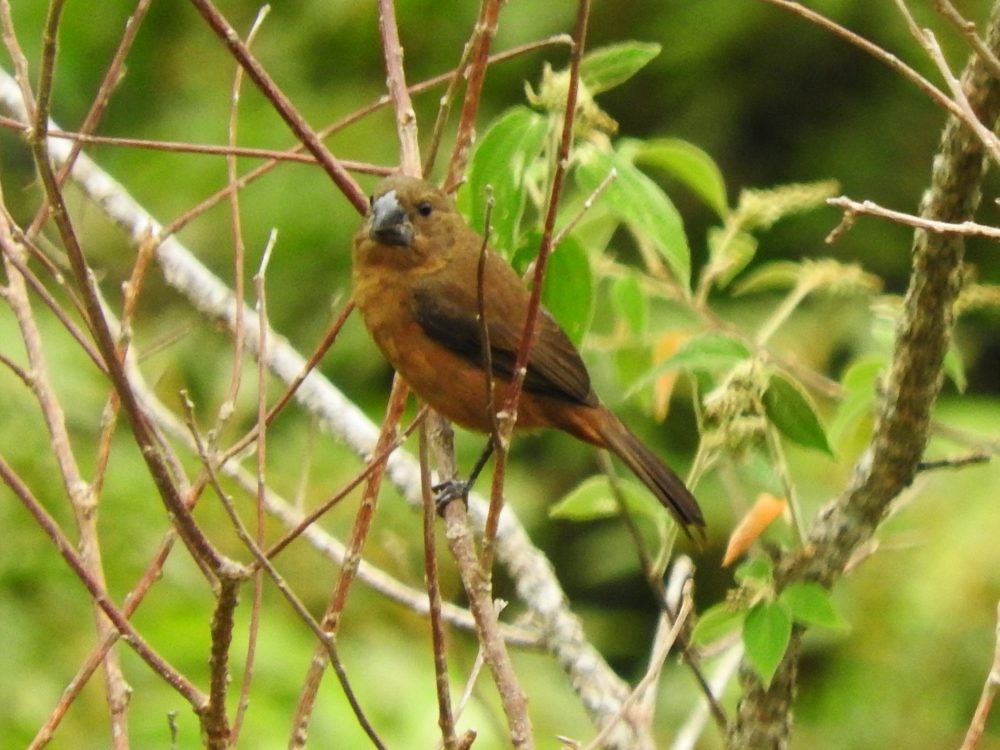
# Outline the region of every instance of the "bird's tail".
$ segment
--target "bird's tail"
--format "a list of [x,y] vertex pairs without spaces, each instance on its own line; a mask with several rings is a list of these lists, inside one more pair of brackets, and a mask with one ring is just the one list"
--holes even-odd
[[599,432],[607,448],[621,459],[661,502],[677,521],[686,534],[692,538],[691,529],[695,529],[703,540],[705,522],[702,512],[696,500],[680,478],[614,415],[605,410],[607,418],[600,421]]

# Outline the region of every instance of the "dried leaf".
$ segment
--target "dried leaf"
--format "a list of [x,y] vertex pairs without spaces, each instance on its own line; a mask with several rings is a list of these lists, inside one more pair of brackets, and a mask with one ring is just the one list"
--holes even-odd
[[731,534],[722,563],[722,567],[727,567],[744,554],[774,520],[783,514],[787,507],[787,500],[762,492],[753,506],[743,518]]

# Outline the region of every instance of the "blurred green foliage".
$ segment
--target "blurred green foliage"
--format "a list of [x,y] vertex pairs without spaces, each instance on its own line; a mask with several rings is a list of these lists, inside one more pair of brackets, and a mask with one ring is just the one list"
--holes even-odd
[[[600,393],[676,466],[687,466],[698,445],[694,410],[677,397],[665,426],[652,421],[653,382],[673,366],[698,375],[703,396],[748,352],[741,339],[712,333],[690,339],[654,370],[656,336],[699,327],[690,310],[652,289],[638,269],[653,248],[682,286],[718,261],[718,288],[743,280],[746,296],[714,293],[712,307],[739,335],[752,338],[816,259],[836,258],[841,282],[852,263],[882,279],[889,294],[902,292],[909,270],[909,231],[863,218],[833,247],[822,242],[840,217],[828,207],[785,218],[765,231],[747,219],[745,197],[775,186],[836,180],[845,194],[913,211],[926,182],[944,115],[911,86],[839,39],[762,3],[709,0],[655,4],[627,1],[595,4],[588,45],[593,50],[633,39],[661,49],[625,83],[596,95],[596,106],[619,125],[611,150],[588,144],[589,160],[574,173],[565,218],[600,181],[612,161],[621,174],[598,209],[587,213],[551,270],[564,285],[546,289],[546,300],[581,343]],[[995,465],[922,475],[881,535],[881,550],[834,592],[849,630],[818,631],[807,636],[793,747],[916,748],[959,744],[988,667],[1000,581]],[[583,523],[547,518],[548,505],[594,473],[591,455],[561,435],[516,442],[507,493],[536,542],[548,552],[592,640],[630,680],[641,676],[655,617],[630,538],[618,519]],[[9,747],[25,746],[92,645],[88,597],[20,506],[6,490],[0,492],[0,631],[7,641],[0,651],[0,735]],[[845,385],[841,404],[812,393],[809,424],[791,418],[788,464],[807,519],[843,486],[868,434],[875,375],[886,359],[891,303],[872,311],[869,296],[810,295],[774,333],[770,348]],[[303,352],[311,349],[349,294],[350,240],[359,218],[317,168],[287,164],[240,193],[249,283],[272,227],[279,235],[267,276],[270,322]],[[189,5],[154,2],[100,129],[101,134],[203,143],[225,143],[234,64]],[[382,94],[385,76],[372,4],[290,0],[273,4],[254,51],[306,118],[318,128]],[[357,585],[340,637],[345,662],[372,720],[392,747],[430,747],[436,735],[428,629],[422,619]],[[134,333],[148,379],[171,407],[186,389],[204,425],[213,420],[227,389],[232,358],[225,333],[205,323],[153,272],[144,292]],[[524,156],[505,185],[489,177],[504,214],[493,214],[496,242],[523,271],[537,245],[537,211],[522,188],[546,143],[546,116],[527,102],[525,84],[542,96],[544,64],[559,72],[567,63],[566,47],[553,47],[489,69],[478,128],[482,143],[514,131]],[[101,511],[103,551],[112,593],[124,597],[166,528],[165,515],[126,430],[119,429]],[[241,747],[269,749],[286,741],[312,638],[269,589],[251,707]],[[1000,341],[996,308],[976,308],[958,322],[953,376],[938,412],[942,424],[995,439],[1000,416]],[[226,184],[222,158],[102,146],[87,151],[161,220],[169,220]],[[133,4],[127,0],[105,0],[98,16],[88,3],[66,4],[52,115],[67,130],[81,123]],[[211,596],[189,557],[177,552],[135,622],[165,656],[204,685]],[[315,504],[357,471],[358,461],[293,408],[270,431],[270,482],[288,496]],[[67,530],[74,528],[40,419],[21,382],[0,369],[0,450]],[[776,481],[767,462],[754,452],[728,476],[709,472],[697,490],[709,517],[710,547],[697,558],[699,607],[719,603],[733,576],[717,567],[727,531],[752,498],[733,493],[733,486],[760,489]],[[46,350],[85,474],[92,472],[106,384],[56,323],[42,316]],[[410,82],[449,70],[476,18],[476,3],[460,0],[446,13],[430,0],[399,0],[399,22]],[[183,702],[124,648],[125,671],[134,689],[130,721],[134,747],[169,747],[166,710],[178,710],[179,748],[199,746],[197,722]],[[321,368],[378,421],[392,375],[354,317]],[[587,720],[553,660],[529,652],[517,655],[539,736],[587,736]],[[419,521],[387,488],[365,556],[402,580],[421,586]],[[812,6],[931,73],[890,3],[824,0]],[[113,297],[129,272],[133,252],[114,229],[70,191],[75,217],[105,293]],[[509,3],[502,16],[496,50],[569,30],[575,9],[571,3]],[[385,109],[328,141],[337,156],[390,165],[398,159],[392,116]],[[5,201],[19,221],[28,221],[39,194],[26,151],[14,135],[0,129],[0,171]],[[108,747],[101,681],[95,678],[67,716],[53,747]],[[180,236],[214,271],[231,280],[232,231],[222,205],[185,229]],[[240,102],[239,142],[250,147],[288,148],[294,140],[268,103],[246,83]],[[315,612],[321,611],[336,571],[302,544],[282,555],[278,565]],[[327,679],[313,731],[314,747],[361,747],[362,737],[333,680]],[[671,667],[664,678],[658,726],[666,743],[695,700],[688,673]],[[12,2],[13,22],[35,74],[45,2]],[[478,746],[500,747],[494,695],[484,688],[461,723],[481,730]],[[967,257],[983,283],[998,283],[1000,264],[994,246],[971,240]],[[206,497],[197,515],[235,555],[240,548],[216,502]],[[256,396],[248,370],[229,437],[252,424]],[[473,638],[458,633],[451,652],[456,685],[475,658]],[[477,161],[460,201],[475,221],[483,212]],[[248,29],[258,5],[235,0],[218,4],[239,29]],[[3,352],[21,360],[17,327],[5,306],[0,315]],[[423,136],[433,121],[439,90],[415,100]],[[956,70],[967,54],[957,33],[939,35]],[[324,521],[342,537],[352,522],[353,502]],[[942,434],[929,447],[931,458],[962,451]],[[460,460],[469,466],[480,440],[460,436]],[[454,571],[445,564],[445,595],[460,598]],[[969,0],[962,10],[979,22],[988,3]],[[817,427],[835,456],[797,444],[817,444]],[[786,404],[800,389],[778,376]],[[773,544],[791,543],[786,528],[768,537]],[[920,21],[944,26],[920,3]],[[720,747],[718,732],[709,728],[704,747]],[[635,230],[650,212],[659,220],[652,229]],[[637,211],[636,190],[656,207]],[[994,728],[980,747],[1000,747]],[[500,579],[498,595],[515,598]]]

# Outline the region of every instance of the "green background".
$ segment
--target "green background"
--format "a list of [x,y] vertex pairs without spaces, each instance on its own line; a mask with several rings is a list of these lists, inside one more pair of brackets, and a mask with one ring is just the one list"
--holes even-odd
[[[916,210],[944,115],[914,87],[843,41],[761,1],[596,2],[587,45],[592,48],[631,39],[659,42],[663,52],[634,79],[598,99],[630,138],[685,138],[710,153],[723,170],[732,203],[741,188],[836,178],[845,194],[906,211]],[[989,666],[1000,585],[999,469],[982,466],[921,476],[881,534],[881,550],[837,589],[835,598],[851,628],[807,635],[792,747],[805,748],[943,747],[959,745]],[[577,524],[546,519],[546,506],[595,470],[592,454],[562,435],[521,440],[513,450],[507,495],[536,543],[545,549],[596,646],[632,682],[642,674],[656,615],[620,522]],[[88,598],[11,493],[0,492],[0,698],[0,746],[26,745],[93,643]],[[272,227],[279,235],[267,276],[270,322],[300,350],[309,352],[349,293],[350,239],[359,217],[318,168],[287,164],[241,193],[249,281]],[[105,135],[224,144],[234,63],[186,2],[154,2],[99,132]],[[382,94],[384,77],[373,3],[276,1],[253,50],[309,122],[319,128]],[[427,623],[359,586],[352,593],[340,640],[345,663],[369,716],[391,747],[429,747],[437,734]],[[176,407],[180,388],[189,391],[204,425],[214,417],[228,384],[231,356],[224,333],[203,321],[153,272],[143,296],[135,338],[140,351],[173,340],[142,363],[162,399]],[[111,590],[119,599],[129,589],[167,525],[135,447],[120,429],[101,512],[103,550]],[[312,646],[311,636],[268,587],[253,697],[241,747],[271,748],[287,742],[291,713]],[[758,260],[832,256],[881,275],[890,294],[906,289],[911,234],[902,227],[864,218],[833,247],[822,242],[840,216],[829,207],[782,223],[762,238]],[[87,151],[157,217],[166,222],[226,183],[222,158],[102,146]],[[52,114],[68,130],[81,123],[133,3],[66,4]],[[211,596],[185,552],[178,551],[135,623],[173,663],[204,685]],[[358,470],[359,461],[292,407],[271,430],[269,479],[288,496],[317,502]],[[776,348],[835,378],[853,356],[871,346],[871,317],[859,301],[821,298],[806,303],[774,341]],[[970,384],[962,395],[948,382],[937,416],[948,425],[997,439],[1000,357],[996,312],[963,317],[955,333]],[[0,450],[67,530],[74,528],[36,407],[20,382],[0,370]],[[411,83],[444,71],[455,63],[476,14],[476,4],[462,0],[443,14],[440,2],[399,1],[398,18]],[[107,387],[55,322],[45,319],[46,351],[87,475]],[[514,659],[528,691],[540,747],[557,747],[556,734],[588,739],[589,726],[562,673],[546,655],[520,652]],[[130,715],[134,747],[169,747],[166,712],[178,710],[179,747],[198,746],[197,722],[184,703],[124,648],[125,671],[134,690]],[[392,374],[354,316],[321,370],[379,421]],[[643,435],[684,468],[696,446],[692,410],[679,399],[664,429],[647,419],[635,401],[623,402],[598,346],[584,342],[599,392]],[[419,518],[387,490],[366,553],[370,560],[418,588],[422,580]],[[829,0],[811,5],[934,75],[891,3]],[[737,512],[711,474],[698,491],[712,530],[708,550],[696,554],[698,606],[716,604],[732,581],[717,565]],[[845,485],[864,435],[840,444],[836,460],[789,446],[790,463],[808,517]],[[70,190],[75,217],[106,294],[115,294],[131,268],[132,251],[114,229]],[[524,98],[524,81],[537,85],[544,60],[564,67],[566,49],[553,48],[489,69],[478,128]],[[571,3],[511,2],[502,14],[495,50],[571,29],[575,8]],[[392,165],[398,152],[391,114],[385,109],[327,142],[337,156]],[[109,744],[101,684],[96,678],[67,716],[53,747],[102,748]],[[1,131],[0,172],[5,199],[19,220],[27,220],[38,194],[27,152],[10,132]],[[230,280],[232,241],[227,209],[220,205],[179,235],[211,269]],[[315,612],[321,611],[337,571],[300,543],[280,558],[279,567]],[[240,144],[285,148],[294,140],[267,102],[246,83],[240,106]],[[314,747],[361,747],[361,736],[332,679],[327,679],[312,733]],[[657,727],[665,746],[695,700],[691,677],[673,662],[663,681]],[[705,233],[714,216],[691,195],[665,182],[685,221],[696,271],[705,259]],[[476,747],[501,747],[494,690],[485,683],[461,724],[481,731]],[[719,313],[751,331],[779,299],[760,295],[714,301]],[[11,10],[34,73],[45,3],[19,0]],[[973,240],[967,254],[983,282],[997,283],[1000,264],[994,245]],[[216,502],[206,496],[198,517],[234,555],[240,551]],[[923,4],[913,3],[922,23],[934,23],[955,70],[965,62],[965,47]],[[473,638],[457,633],[449,638],[456,690],[475,655]],[[232,433],[253,423],[254,377],[248,366]],[[17,327],[5,307],[0,322],[3,352],[21,359]],[[237,28],[246,30],[258,6],[247,2],[218,3]],[[423,137],[429,133],[439,93],[415,100]],[[342,537],[352,522],[354,499],[325,520]],[[987,182],[981,219],[995,223],[996,178]],[[481,440],[460,436],[461,465],[470,466]],[[444,562],[445,592],[460,600],[460,588],[451,565]],[[961,453],[953,443],[934,440],[930,457]],[[987,3],[966,2],[962,10],[981,23]],[[708,728],[703,747],[720,746],[718,731]],[[995,727],[980,747],[1000,747]],[[240,612],[244,638],[249,593]],[[501,577],[498,594],[514,596]],[[819,402],[827,421],[835,406]],[[623,240],[621,258],[635,259]]]

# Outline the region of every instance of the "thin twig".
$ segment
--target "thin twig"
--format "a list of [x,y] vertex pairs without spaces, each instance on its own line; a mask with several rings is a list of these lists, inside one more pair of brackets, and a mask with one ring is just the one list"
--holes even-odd
[[27,121],[35,120],[35,103],[34,94],[31,88],[28,62],[15,33],[9,0],[0,0],[0,24],[2,24],[4,43],[11,57],[14,69],[14,77],[21,94]]
[[357,184],[341,163],[326,149],[319,137],[306,122],[262,66],[246,47],[235,30],[209,0],[191,0],[191,2],[231,53],[244,68],[253,81],[293,132],[306,146],[338,187],[360,213],[367,209],[367,199]]
[[453,556],[457,563],[464,587],[470,601],[470,608],[476,621],[478,635],[484,658],[496,685],[507,720],[511,744],[519,750],[529,750],[534,747],[532,726],[527,710],[527,697],[517,678],[498,628],[498,615],[493,600],[489,574],[483,569],[476,554],[474,542],[462,498],[449,501],[443,511],[446,529],[445,534]]
[[914,69],[886,50],[821,14],[793,0],[760,0],[764,2],[779,7],[803,18],[817,26],[826,30],[856,46],[879,61],[887,65],[897,73],[914,84],[938,105],[957,117],[963,117],[961,110],[951,98]]
[[[517,420],[518,403],[527,372],[527,365],[534,337],[547,263],[552,249],[552,241],[558,206],[565,178],[572,143],[579,83],[579,72],[586,38],[590,9],[590,0],[579,0],[573,36],[574,41],[571,56],[563,126],[557,154],[539,251],[536,260],[530,299],[511,381],[504,396],[498,441],[494,463],[494,485],[502,483],[505,475],[509,442]],[[502,503],[496,500],[502,497],[502,491],[493,491],[483,537],[484,548],[482,558],[488,571],[491,567],[491,549],[496,535]]]
[[385,748],[365,714],[352,688],[347,674],[339,655],[335,634],[327,632],[311,614],[284,579],[277,571],[254,540],[239,515],[231,498],[222,487],[214,470],[204,441],[189,418],[189,427],[200,457],[209,476],[210,481],[240,540],[270,577],[275,586],[297,614],[316,636],[322,645],[340,684],[343,692],[360,726],[374,746],[380,750]]
[[987,45],[984,40],[978,33],[974,23],[964,18],[949,0],[934,0],[934,7],[964,35],[972,48],[992,70],[994,76],[1000,78],[1000,59]]
[[912,35],[921,45],[935,64],[946,83],[952,95],[952,99],[958,108],[957,116],[967,124],[977,135],[988,153],[996,164],[1000,165],[1000,141],[994,133],[981,122],[971,106],[962,88],[961,83],[953,73],[931,29],[920,29],[904,0],[893,0],[903,16]]
[[[233,414],[242,379],[245,329],[244,322],[244,281],[245,249],[239,201],[237,158],[230,154],[226,160],[228,185],[233,188],[229,195],[230,215],[234,243],[233,261],[234,295],[238,301],[233,328],[233,348],[232,367],[228,391],[219,408],[217,419],[210,438],[212,445],[216,444],[225,424]],[[263,595],[264,571],[258,567],[253,573],[253,594],[247,642],[236,714],[233,722],[231,742],[233,746],[237,745],[248,705],[258,639]],[[266,357],[258,357],[257,396],[258,413],[256,424],[260,427],[256,440],[257,456],[257,498],[256,542],[259,548],[265,548],[265,520],[263,496],[265,483],[266,451],[266,426],[262,420],[266,410]],[[267,352],[267,314],[265,285],[264,281],[267,265],[276,240],[276,231],[272,229],[255,277],[259,319],[265,323],[259,326],[257,352]],[[228,144],[232,149],[237,143],[239,103],[243,79],[243,68],[237,65],[231,90]],[[247,35],[248,49],[271,7],[263,6],[258,12]]]
[[40,74],[33,131],[30,140],[36,168],[51,206],[52,215],[81,293],[99,350],[130,422],[133,434],[159,493],[177,523],[183,540],[195,556],[209,564],[216,573],[231,563],[215,548],[187,512],[174,481],[169,463],[162,453],[163,447],[152,426],[146,419],[129,389],[128,381],[117,355],[117,347],[104,314],[95,280],[79,243],[52,166],[47,140],[48,112],[52,89],[52,68],[55,59],[56,33],[63,2],[51,3],[44,37],[42,70]]
[[[102,641],[93,649],[68,685],[63,691],[58,702],[44,724],[39,729],[27,750],[39,750],[48,744],[68,710],[102,662],[105,655],[117,641],[121,634],[115,630],[105,635]],[[170,527],[166,532],[157,550],[138,581],[125,597],[121,613],[129,619],[141,603],[155,582],[161,580],[163,567],[174,546],[177,536],[175,527]],[[196,483],[189,491],[186,504],[190,510],[198,502],[207,483],[207,476],[204,482]]]
[[489,54],[499,21],[499,16],[504,0],[482,0],[473,34],[467,45],[472,50],[469,54],[470,61],[467,74],[468,80],[454,146],[444,185],[447,189],[457,185],[465,171],[471,146],[475,136],[475,122],[479,107],[482,89],[489,60]]
[[971,221],[957,223],[945,222],[897,211],[883,207],[870,200],[856,201],[844,196],[826,199],[827,204],[845,210],[845,221],[851,222],[855,216],[863,214],[881,218],[930,232],[968,236],[981,236],[1000,241],[1000,228],[981,224]]
[[[238,157],[267,160],[277,163],[288,163],[314,165],[320,163],[313,155],[300,153],[304,146],[283,150],[233,145],[221,145],[88,134],[80,132],[52,129],[47,133],[50,137],[69,141],[77,146],[86,145],[100,145],[156,151],[207,156]],[[339,162],[350,172],[356,172],[364,174],[385,175],[393,172],[394,168],[360,161],[344,159]],[[0,127],[26,135],[31,129],[19,120],[7,117],[0,117]],[[221,190],[221,198],[225,197],[233,190],[231,186]]]
[[977,750],[986,728],[986,724],[997,692],[1000,688],[1000,604],[997,608],[997,625],[995,631],[995,644],[993,660],[978,704],[960,750]]
[[[7,243],[0,243],[0,250],[4,253],[5,257],[17,270],[34,293],[50,309],[81,349],[91,360],[100,372],[106,375],[107,371],[101,356],[89,338],[57,301],[31,269],[20,257],[20,253],[12,251]],[[7,226],[3,231],[7,231],[16,242],[23,244],[26,238],[13,223],[7,212],[0,209],[0,221]]]
[[[355,579],[377,506],[385,465],[382,461],[374,464],[375,468],[368,477],[348,543],[346,555],[332,594],[322,620],[322,628],[333,637],[337,634],[349,592]],[[318,648],[313,655],[297,702],[289,748],[304,747],[308,739],[308,731],[320,685],[326,666],[326,653]],[[404,381],[396,375],[387,408],[387,413],[375,449],[375,453],[382,453],[392,445],[410,391]]]
[[131,648],[144,661],[188,702],[200,716],[208,706],[208,698],[152,648],[118,608],[114,605],[106,591],[89,573],[84,562],[72,543],[65,535],[56,522],[34,496],[27,486],[0,454],[0,477],[25,507],[56,547],[63,558],[87,589],[94,604],[104,612]]
[[691,595],[691,584],[688,580],[680,609],[672,624],[666,614],[662,614],[647,672],[619,708],[617,716],[607,723],[585,748],[585,750],[598,750],[618,722],[622,720],[631,706],[640,701],[643,695],[658,679],[663,665],[693,606]]
[[922,472],[943,469],[952,469],[963,468],[972,465],[976,465],[990,462],[992,459],[992,454],[985,451],[975,451],[973,453],[961,456],[942,459],[921,461],[918,465],[917,471]]
[[[132,47],[152,0],[140,0],[126,22],[124,30],[111,62],[92,101],[91,106],[80,128],[81,135],[89,134],[97,127],[109,103],[112,90],[118,85],[123,75],[124,61]],[[59,185],[64,185],[81,150],[83,143],[79,140],[74,143],[69,155],[58,174]],[[47,200],[43,199],[42,203],[26,233],[30,237],[34,237],[40,230],[48,215],[49,207]]]
[[557,248],[563,240],[576,226],[584,216],[593,206],[598,199],[618,176],[617,169],[612,168],[609,172],[586,198],[581,206],[579,211],[556,233],[552,240],[552,247]]
[[397,131],[400,144],[400,167],[403,174],[415,177],[422,176],[416,117],[406,84],[403,62],[403,50],[400,42],[393,0],[378,0],[378,17],[389,92],[394,107]]
[[[390,95],[384,95],[367,105],[337,120],[320,131],[318,135],[324,139],[392,103]],[[164,236],[173,234],[225,198],[230,188],[227,187],[210,196],[166,225],[163,232]],[[537,41],[523,44],[492,56],[489,64],[502,62],[532,51],[555,45],[565,45],[571,41],[566,34],[559,34]],[[272,157],[271,160],[251,170],[241,177],[237,187],[241,189],[270,171],[281,163]],[[455,71],[449,71],[408,88],[410,94],[415,95],[432,89],[452,79]],[[344,160],[342,164],[353,171],[363,172],[368,169],[366,165]],[[279,153],[284,157],[291,157],[306,149],[301,143],[290,149]],[[305,156],[302,160],[314,161],[313,157]],[[380,169],[380,173],[384,171],[392,171],[388,169]]]
[[445,750],[456,750],[455,721],[452,711],[444,632],[441,613],[442,605],[437,559],[435,530],[437,517],[428,458],[426,422],[423,422],[419,434],[419,459],[421,467],[421,486],[423,498],[423,524],[424,564],[435,671],[435,683],[438,707],[438,721]]

